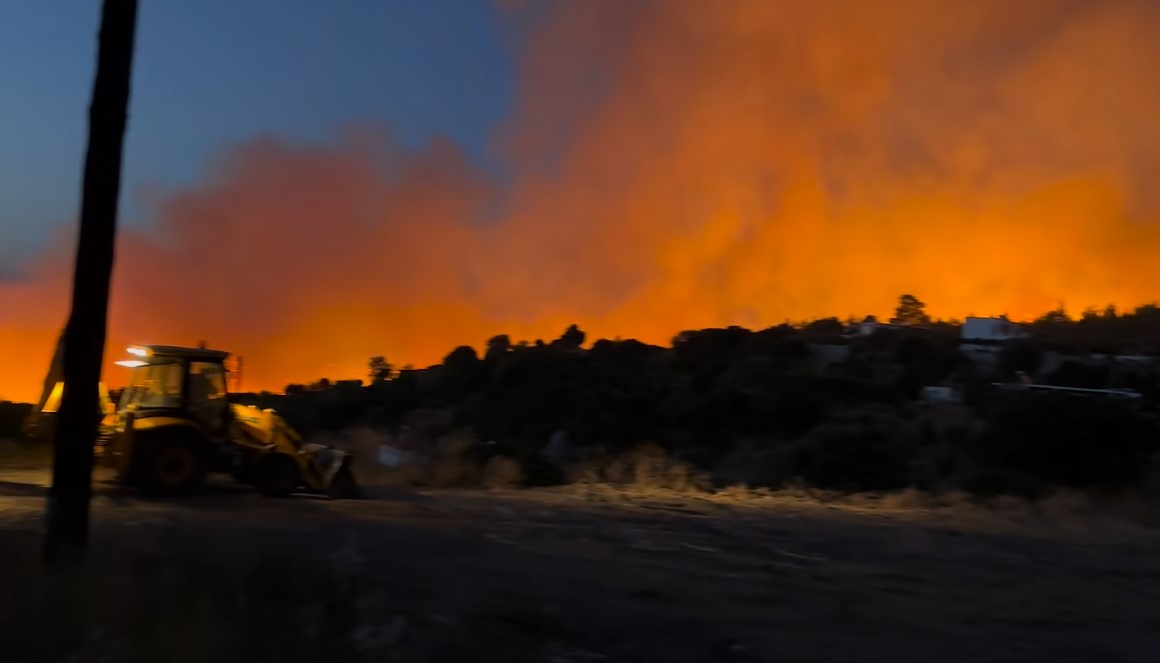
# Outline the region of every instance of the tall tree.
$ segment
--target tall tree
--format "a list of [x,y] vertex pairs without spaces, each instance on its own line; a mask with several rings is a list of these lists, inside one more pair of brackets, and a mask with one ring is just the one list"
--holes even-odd
[[109,292],[114,258],[123,148],[137,19],[137,0],[103,0],[95,77],[89,109],[89,131],[83,178],[79,230],[75,258],[70,315],[66,326],[63,359],[64,390],[55,428],[53,479],[46,506],[46,530],[43,553],[47,565],[58,566],[84,558],[88,543],[93,447],[99,422],[93,395],[98,393],[106,338]]

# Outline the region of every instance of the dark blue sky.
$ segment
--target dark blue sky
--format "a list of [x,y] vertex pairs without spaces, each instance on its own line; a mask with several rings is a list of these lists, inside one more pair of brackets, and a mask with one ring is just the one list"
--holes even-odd
[[[327,140],[348,123],[369,121],[387,125],[407,145],[418,145],[435,133],[448,134],[482,162],[489,128],[504,114],[511,97],[513,52],[489,0],[244,0],[142,0],[124,168],[123,222],[140,223],[146,213],[136,197],[141,188],[156,185],[167,188],[193,182],[222,147],[266,132],[296,140]],[[77,212],[88,103],[95,61],[100,0],[6,0],[0,4],[0,277],[12,274],[21,257],[42,247],[53,227],[70,221]]]

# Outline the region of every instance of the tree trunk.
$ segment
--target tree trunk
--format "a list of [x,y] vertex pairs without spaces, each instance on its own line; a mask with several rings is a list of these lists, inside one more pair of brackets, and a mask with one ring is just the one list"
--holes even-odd
[[83,175],[82,195],[70,314],[65,332],[63,363],[64,389],[54,434],[53,480],[46,504],[46,531],[43,550],[45,564],[55,567],[82,559],[87,551],[93,451],[99,421],[98,394],[106,335],[109,293],[114,257],[122,156],[136,27],[137,0],[103,0],[95,81],[89,111],[89,135]]

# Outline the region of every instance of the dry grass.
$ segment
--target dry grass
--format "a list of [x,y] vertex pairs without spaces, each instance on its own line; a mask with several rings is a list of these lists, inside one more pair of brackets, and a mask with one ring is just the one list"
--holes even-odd
[[673,491],[681,493],[704,493],[712,489],[708,474],[687,463],[673,458],[657,445],[644,444],[622,454],[607,456],[594,456],[579,461],[568,468],[566,473],[571,483],[583,485],[602,484],[615,487],[654,491]]
[[[319,441],[353,452],[357,461],[354,466],[357,479],[366,485],[393,486],[409,486],[435,488],[484,488],[500,490],[518,487],[527,475],[519,462],[512,458],[496,456],[481,465],[473,455],[480,443],[470,432],[458,431],[433,440],[416,440],[366,428],[357,428]],[[397,463],[393,467],[377,462],[386,447]]]
[[519,487],[527,476],[523,467],[516,459],[500,456],[489,458],[483,469],[482,482],[484,487],[494,490],[505,490]]
[[1020,526],[1061,526],[1072,529],[1098,528],[1115,523],[1127,527],[1160,528],[1160,499],[1149,495],[1135,494],[1100,496],[1078,491],[1058,491],[1045,498],[1033,501],[1013,496],[981,497],[962,491],[932,493],[912,488],[896,491],[869,493],[843,493],[820,490],[800,484],[780,489],[751,489],[740,484],[722,488],[709,495],[684,493],[685,497],[709,500],[734,506],[777,507],[791,505],[811,509],[821,508],[855,513],[888,516],[918,517],[935,522],[943,518],[959,521]]
[[737,506],[761,507],[795,505],[810,508],[820,507],[863,513],[925,515],[931,518],[953,517],[971,520],[1022,523],[1067,524],[1073,526],[1095,525],[1102,521],[1113,520],[1129,526],[1160,527],[1160,497],[1143,493],[1104,496],[1073,490],[1056,490],[1044,498],[1032,500],[1010,495],[982,496],[959,490],[933,492],[910,487],[901,490],[851,493],[820,489],[799,479],[787,480],[780,488],[751,487],[743,483],[712,487],[705,474],[686,464],[666,456],[657,447],[644,447],[617,457],[586,461],[574,467],[569,475],[574,488],[590,498],[647,499],[659,498],[705,500]]
[[[169,503],[101,498],[94,503],[98,536],[92,565],[71,576],[50,579],[37,573],[35,522],[1,508],[0,548],[6,555],[0,578],[0,644],[8,661],[126,662],[359,660],[540,662],[544,661],[883,660],[978,661],[994,657],[993,642],[1002,642],[1009,661],[1147,660],[1157,641],[1150,620],[1160,598],[1151,588],[1160,540],[1156,532],[1117,524],[1101,510],[1114,508],[1084,495],[1061,493],[1036,503],[914,491],[841,495],[794,483],[776,491],[734,485],[713,491],[670,481],[673,463],[650,450],[623,458],[608,472],[620,483],[598,482],[554,489],[491,494],[478,490],[426,491],[412,499],[393,494],[361,502],[265,499],[256,495],[222,495]],[[10,503],[40,510],[40,498],[13,496]],[[265,557],[262,550],[294,550],[295,558]],[[515,467],[498,461],[491,468],[502,479]],[[159,537],[158,527],[180,534]]]
[[[1146,526],[1160,526],[1160,496],[1147,493],[1130,494],[1110,497],[1059,489],[1040,499],[1030,500],[1007,495],[981,496],[961,490],[929,491],[911,487],[895,491],[847,493],[820,489],[796,478],[781,482],[778,488],[753,487],[743,482],[715,485],[709,474],[668,454],[656,444],[644,444],[622,453],[589,455],[563,469],[567,482],[586,494],[617,495],[622,498],[667,496],[701,498],[738,504],[813,503],[838,508],[887,512],[941,512],[974,513],[983,518],[999,513],[1029,520],[1064,520],[1110,518]],[[449,434],[427,445],[427,451],[419,451],[415,442],[365,428],[351,430],[327,441],[357,454],[360,481],[373,485],[433,488],[481,488],[503,490],[519,488],[527,476],[526,470],[517,460],[501,456],[493,457],[481,466],[471,455],[480,442],[468,432]],[[375,463],[383,444],[403,451],[406,457],[398,467],[385,467]]]

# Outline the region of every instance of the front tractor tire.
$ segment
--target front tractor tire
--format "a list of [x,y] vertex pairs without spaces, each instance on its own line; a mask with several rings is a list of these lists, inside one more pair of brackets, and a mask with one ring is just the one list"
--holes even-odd
[[169,497],[183,496],[196,492],[203,487],[207,471],[204,440],[196,432],[181,429],[157,432],[143,437],[137,444],[136,482],[145,494]]
[[254,472],[254,482],[261,493],[267,497],[282,498],[289,496],[299,488],[301,482],[298,467],[294,459],[285,453],[272,452],[264,455],[258,459]]

